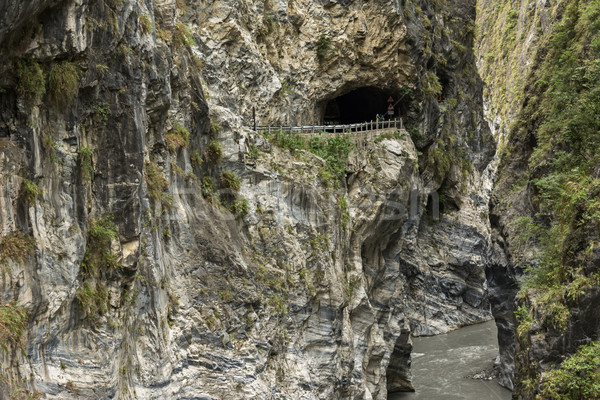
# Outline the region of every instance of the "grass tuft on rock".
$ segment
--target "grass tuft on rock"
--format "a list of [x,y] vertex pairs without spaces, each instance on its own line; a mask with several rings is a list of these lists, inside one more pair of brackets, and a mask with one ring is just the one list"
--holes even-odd
[[26,201],[30,204],[34,204],[37,198],[42,195],[43,191],[36,183],[32,181],[27,179],[23,179],[21,190],[21,194]]
[[188,130],[179,123],[175,123],[173,128],[170,132],[165,135],[165,141],[167,146],[171,153],[176,153],[179,148],[186,148],[189,146],[190,134]]
[[336,184],[344,177],[348,160],[348,156],[352,147],[351,141],[346,136],[338,136],[320,137],[316,136],[309,138],[305,138],[297,134],[290,134],[277,131],[271,134],[263,132],[263,136],[268,139],[271,143],[279,147],[290,151],[294,156],[300,150],[304,150],[312,153],[324,159],[326,163],[326,170],[320,173],[320,177],[325,180],[334,179]]
[[117,258],[111,251],[111,245],[113,240],[118,238],[118,228],[114,223],[111,216],[106,216],[95,220],[91,220],[88,228],[87,235],[86,251],[81,265],[81,269],[83,277],[97,277],[101,271],[110,271],[116,269],[119,265]]
[[236,173],[231,171],[223,171],[221,177],[221,184],[224,188],[229,189],[236,192],[239,191],[240,187],[241,187],[241,183],[240,179]]
[[244,217],[248,214],[249,210],[249,204],[247,199],[243,197],[239,197],[231,204],[231,208],[230,209],[231,213],[235,215],[239,218],[243,218]]
[[157,164],[152,162],[146,164],[146,181],[148,188],[148,193],[150,197],[156,201],[160,201],[164,205],[169,207],[172,203],[172,199],[168,192],[168,188],[169,184],[163,173],[161,173]]
[[0,239],[0,263],[3,263],[10,259],[17,261],[23,262],[26,257],[32,252],[35,244],[35,238],[28,236],[26,236],[19,232],[14,232]]
[[198,169],[201,168],[203,161],[202,162],[202,157],[199,152],[198,150],[194,150],[191,155],[190,158],[191,163],[193,167],[198,168]]
[[80,72],[76,65],[69,61],[64,61],[54,65],[51,69],[48,76],[49,92],[50,99],[59,107],[64,107],[69,104],[78,91]]
[[215,197],[215,186],[213,181],[211,177],[209,176],[204,176],[201,181],[201,188],[202,196],[210,202],[214,201]]
[[189,47],[194,46],[195,42],[193,38],[193,34],[189,27],[187,27],[184,23],[178,22],[174,28],[173,39],[173,43],[176,48]]
[[82,286],[76,291],[76,298],[85,314],[87,319],[94,320],[98,315],[102,315],[108,311],[109,294],[102,284],[98,281],[95,285],[85,281]]
[[46,83],[44,74],[39,64],[31,58],[26,60],[20,60],[17,64],[16,73],[17,71],[18,82],[17,89],[19,93],[27,102],[31,104],[37,101],[44,95],[46,90],[45,85]]
[[0,304],[0,347],[5,352],[9,351],[7,346],[22,347],[23,336],[27,322],[27,312],[21,307],[11,302],[3,304]]
[[219,142],[213,140],[213,141],[209,142],[209,143],[206,149],[206,156],[208,161],[213,164],[218,164],[222,161],[224,154],[224,152]]

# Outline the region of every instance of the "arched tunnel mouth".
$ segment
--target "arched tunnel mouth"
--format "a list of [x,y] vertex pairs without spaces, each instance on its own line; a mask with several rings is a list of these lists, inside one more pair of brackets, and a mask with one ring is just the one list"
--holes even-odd
[[[375,86],[367,86],[357,88],[339,96],[321,103],[322,111],[322,123],[326,125],[335,124],[347,124],[360,123],[370,121],[375,121],[378,115],[387,119],[392,119],[399,118],[408,106],[409,99],[405,99],[398,95],[396,90],[383,89]],[[390,103],[394,109],[389,109]]]

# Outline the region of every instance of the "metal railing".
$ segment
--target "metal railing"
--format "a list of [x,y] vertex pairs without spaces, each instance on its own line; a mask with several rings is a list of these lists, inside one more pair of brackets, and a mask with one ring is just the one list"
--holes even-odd
[[[353,124],[322,125],[296,126],[256,126],[256,132],[267,132],[269,135],[271,132],[309,134],[328,133],[348,133],[363,132],[384,129],[403,129],[403,122],[401,118],[397,120],[383,121],[375,121]],[[253,127],[249,127],[249,129],[253,129]]]

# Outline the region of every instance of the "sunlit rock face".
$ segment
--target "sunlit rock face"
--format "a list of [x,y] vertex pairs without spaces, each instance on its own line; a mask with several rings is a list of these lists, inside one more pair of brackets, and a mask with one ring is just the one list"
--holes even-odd
[[[111,0],[15,3],[0,1],[0,43],[4,53],[0,66],[0,236],[33,238],[35,243],[14,256],[3,258],[2,303],[22,308],[28,315],[22,339],[9,342],[2,356],[2,396],[25,390],[49,399],[91,398],[198,399],[242,398],[319,399],[385,399],[389,390],[410,390],[410,334],[431,335],[491,318],[484,274],[488,250],[487,204],[490,181],[487,167],[495,147],[481,112],[481,84],[476,76],[468,33],[474,16],[473,3],[459,0],[436,9],[427,4],[401,6],[395,2],[329,1],[204,2]],[[254,114],[259,125],[324,123],[328,103],[361,87],[393,98],[408,130],[356,133],[322,153],[281,148],[281,141],[250,131]],[[361,106],[355,97],[343,108]],[[32,195],[30,181],[42,190]]]

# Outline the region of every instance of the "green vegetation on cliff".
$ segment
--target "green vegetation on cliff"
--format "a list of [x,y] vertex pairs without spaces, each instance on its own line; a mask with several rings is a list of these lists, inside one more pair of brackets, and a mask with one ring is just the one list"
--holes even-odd
[[549,400],[557,399],[595,399],[600,398],[600,342],[595,341],[588,345],[581,346],[575,354],[564,361],[559,368],[550,370],[546,375],[543,381],[544,385],[539,397]]
[[87,233],[86,251],[81,266],[82,284],[78,289],[76,293],[76,297],[87,318],[93,320],[98,316],[106,312],[108,308],[109,295],[102,280],[120,266],[117,256],[113,252],[111,248],[112,241],[118,239],[118,228],[114,223],[111,216],[105,216],[105,217],[90,221]]
[[32,181],[27,179],[23,179],[22,187],[21,189],[21,193],[25,200],[30,204],[34,204],[37,198],[42,195],[42,190],[36,183]]
[[189,145],[190,138],[190,134],[188,130],[180,124],[176,122],[173,127],[171,131],[165,135],[165,142],[168,148],[172,153],[176,153],[177,149],[185,147],[186,149]]
[[7,303],[5,304],[0,304],[0,347],[4,352],[8,351],[7,345],[21,346],[27,320],[27,314],[23,308],[12,303]]
[[86,252],[82,264],[82,274],[86,277],[94,277],[103,271],[111,270],[119,266],[116,257],[111,250],[111,241],[118,238],[118,230],[111,217],[107,216],[96,220],[92,220],[88,229],[87,236]]
[[18,79],[18,84],[17,88],[20,95],[29,103],[33,103],[41,97],[45,92],[45,77],[41,67],[37,62],[32,59],[22,60],[18,63],[16,68]]
[[341,136],[314,136],[310,138],[306,138],[297,134],[288,134],[277,131],[272,134],[262,133],[266,138],[275,145],[288,150],[295,156],[299,150],[304,150],[312,153],[324,159],[326,163],[326,169],[320,174],[327,184],[332,177],[336,182],[344,176],[348,155],[352,146],[351,142],[347,137]]
[[26,236],[19,232],[14,232],[0,239],[0,264],[4,263],[9,259],[22,262],[26,256],[30,254],[35,244],[34,238]]
[[[552,379],[542,379],[534,372],[537,368],[527,352],[527,334],[533,323],[540,331],[560,335],[573,323],[572,314],[580,298],[599,286],[600,214],[600,102],[600,1],[570,1],[564,8],[549,40],[546,51],[538,53],[538,67],[533,69],[526,91],[529,96],[518,119],[512,128],[500,169],[521,164],[528,166],[526,179],[515,179],[514,191],[528,190],[532,197],[533,215],[516,219],[513,226],[518,234],[518,241],[525,247],[533,245],[538,250],[532,267],[527,268],[528,276],[519,298],[520,304],[525,304],[532,310],[527,315],[521,306],[516,314],[521,325],[517,330],[523,343],[522,352],[516,356],[520,363],[527,368],[518,373],[517,383],[525,393],[529,391],[530,395],[541,394],[542,398],[579,399],[596,397],[580,396],[578,392],[555,387],[561,374],[554,374]],[[588,382],[595,369],[581,369],[576,376]],[[579,358],[573,357],[571,363],[576,363]]]
[[82,176],[84,181],[88,181],[88,182],[92,180],[95,172],[93,165],[93,151],[87,147],[83,147],[79,150],[78,159]]
[[[542,251],[539,255],[539,267],[532,270],[531,286],[545,288],[562,288],[582,274],[590,276],[597,272],[589,262],[598,242],[600,231],[600,180],[597,172],[600,156],[600,87],[600,2],[573,2],[566,8],[562,20],[552,38],[550,48],[542,64],[533,77],[532,95],[511,134],[517,138],[532,135],[536,143],[528,160],[529,170],[529,181],[533,186],[538,213],[533,221],[524,224],[525,236],[534,236]],[[549,228],[540,230],[540,225]]]
[[64,107],[69,103],[76,94],[78,90],[79,77],[80,73],[78,68],[72,63],[68,61],[63,61],[63,62],[55,64],[50,71],[48,79],[49,87],[49,93],[52,100],[56,105]]

